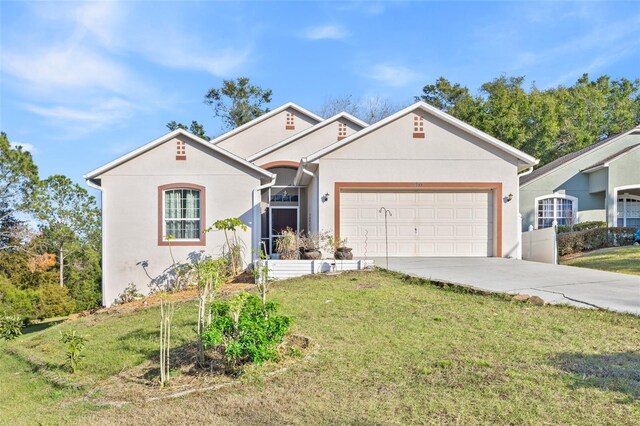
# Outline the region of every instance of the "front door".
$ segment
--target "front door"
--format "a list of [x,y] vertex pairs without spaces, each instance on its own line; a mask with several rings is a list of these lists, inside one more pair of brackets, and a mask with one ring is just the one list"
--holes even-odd
[[272,253],[274,252],[275,242],[278,237],[285,229],[290,228],[296,233],[298,230],[298,208],[271,208],[271,243]]

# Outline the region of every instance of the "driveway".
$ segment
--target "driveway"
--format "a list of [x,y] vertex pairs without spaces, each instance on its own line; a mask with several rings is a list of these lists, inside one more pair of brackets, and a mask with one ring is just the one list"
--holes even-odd
[[[640,315],[640,277],[636,276],[561,265],[555,265],[511,259],[497,258],[389,258],[389,269],[399,272],[436,281],[462,285],[486,291],[515,294],[522,293],[539,296],[548,303],[557,304],[568,304],[581,307],[595,307]],[[376,257],[375,265],[386,268],[386,259]]]

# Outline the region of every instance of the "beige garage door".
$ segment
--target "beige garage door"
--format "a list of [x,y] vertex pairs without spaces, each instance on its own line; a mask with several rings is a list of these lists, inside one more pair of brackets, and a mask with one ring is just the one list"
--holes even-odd
[[348,238],[348,245],[352,247],[355,255],[373,257],[385,255],[385,237],[384,214],[379,211],[382,206],[386,208],[392,213],[388,218],[388,247],[390,256],[492,256],[494,252],[492,201],[492,191],[390,191],[357,189],[359,190],[342,190],[340,206],[340,236]]

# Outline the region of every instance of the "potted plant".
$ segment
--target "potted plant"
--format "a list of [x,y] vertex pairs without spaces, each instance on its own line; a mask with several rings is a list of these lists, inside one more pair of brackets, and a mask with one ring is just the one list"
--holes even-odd
[[318,234],[314,233],[307,233],[305,234],[301,234],[299,238],[300,244],[300,258],[307,260],[318,260],[322,258],[322,253],[320,249],[320,238]]
[[280,233],[277,238],[275,242],[275,250],[278,255],[280,259],[287,260],[299,259],[299,249],[298,234],[288,227]]
[[333,252],[335,259],[340,260],[349,260],[353,259],[352,248],[346,247],[347,239],[336,239],[335,236],[329,233],[325,233],[321,236],[325,244],[329,250]]

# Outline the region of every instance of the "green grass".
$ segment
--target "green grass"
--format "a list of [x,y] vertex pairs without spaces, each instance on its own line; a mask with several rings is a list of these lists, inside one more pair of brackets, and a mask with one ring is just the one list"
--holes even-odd
[[625,246],[627,247],[608,248],[585,254],[562,262],[563,264],[567,265],[594,269],[636,275],[640,275],[640,246]]
[[[295,316],[295,331],[313,337],[320,349],[315,357],[289,366],[287,371],[272,377],[264,376],[270,365],[253,369],[233,387],[155,403],[133,404],[120,408],[99,408],[82,401],[81,395],[108,377],[155,355],[156,308],[125,315],[98,315],[33,333],[1,347],[28,354],[54,366],[62,362],[62,348],[58,341],[59,330],[74,327],[89,338],[88,354],[75,379],[85,383],[86,388],[56,390],[41,374],[13,356],[3,355],[0,371],[0,383],[8,382],[16,395],[0,397],[1,422],[11,419],[13,424],[34,424],[40,413],[46,413],[43,423],[130,424],[210,423],[215,424],[272,424],[291,423],[314,424],[406,424],[410,423],[467,424],[640,424],[640,318],[635,316],[557,306],[538,307],[510,301],[504,297],[480,295],[433,286],[381,271],[326,277],[308,277],[275,284],[270,297],[280,303],[284,312]],[[184,304],[174,318],[176,345],[193,337],[194,304]],[[4,368],[5,358],[14,361]],[[68,373],[56,372],[69,380]]]

